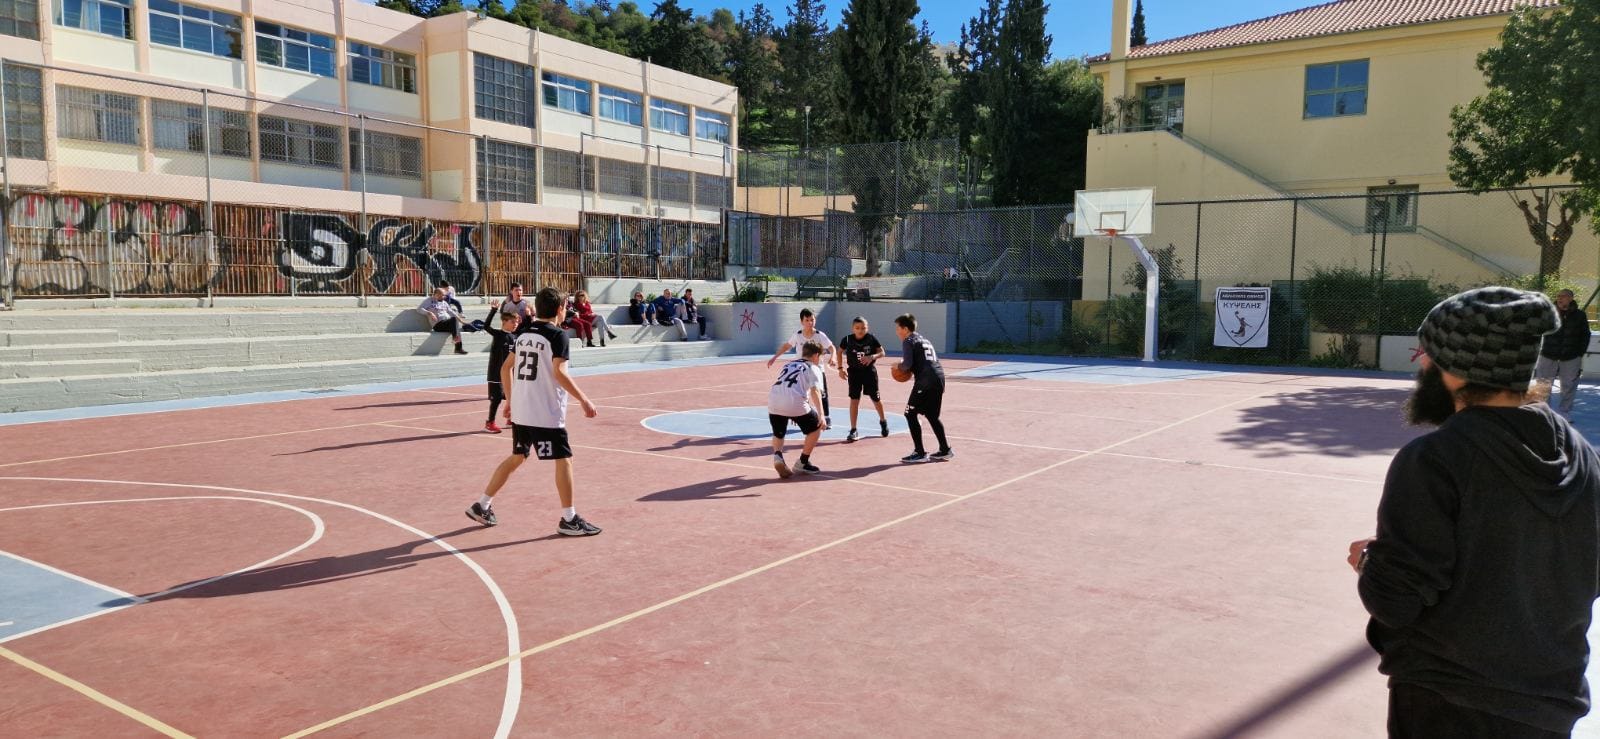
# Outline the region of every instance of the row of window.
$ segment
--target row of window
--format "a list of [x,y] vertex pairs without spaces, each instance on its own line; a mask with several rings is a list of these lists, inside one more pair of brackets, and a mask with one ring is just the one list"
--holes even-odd
[[[227,58],[242,59],[244,24],[239,15],[168,0],[148,0],[150,42]],[[330,36],[259,20],[255,22],[256,58],[259,63],[329,77],[336,75],[334,38]],[[348,77],[351,81],[416,93],[416,56],[350,41]],[[55,13],[55,24],[132,40],[131,0],[59,0]],[[0,0],[0,33],[38,39],[37,0]]]
[[[588,189],[591,185],[602,194],[644,198],[646,177],[651,175],[653,198],[663,202],[687,204],[696,203],[705,207],[731,207],[731,185],[728,178],[660,167],[647,167],[643,164],[596,157],[582,157],[575,152],[545,148],[543,182],[545,187],[572,190]],[[536,147],[488,139],[477,146],[478,179],[477,190],[479,200],[536,202],[536,185],[538,174],[538,151]]]
[[[251,116],[239,111],[212,108],[208,125],[202,105],[154,99],[149,100],[153,147],[160,150],[204,152],[208,135],[212,155],[245,158],[251,157]],[[136,96],[60,85],[57,89],[58,133],[62,138],[138,146],[144,143],[142,108],[146,100]],[[344,151],[349,150],[352,170],[360,171],[363,154],[358,132],[351,131],[347,148],[345,127],[264,115],[256,117],[255,133],[259,138],[261,160],[341,170],[345,167]],[[379,132],[366,132],[366,170],[368,174],[420,179],[423,171],[421,139]]]
[[[1369,60],[1355,60],[1306,66],[1305,73],[1303,119],[1364,115],[1367,111]],[[1146,126],[1154,128],[1170,128],[1181,132],[1184,112],[1184,82],[1151,83],[1143,88],[1141,98]]]
[[[533,98],[534,70],[532,66],[480,53],[474,53],[474,80],[476,117],[531,127],[536,125]],[[594,85],[590,81],[550,72],[543,72],[540,76],[544,107],[591,116]],[[643,126],[643,94],[604,85],[598,85],[599,114],[601,118],[635,126]],[[652,99],[649,106],[649,125],[654,130],[685,136],[690,134],[690,106],[666,100]],[[694,112],[694,133],[697,138],[724,143],[729,142],[731,117],[697,108]]]

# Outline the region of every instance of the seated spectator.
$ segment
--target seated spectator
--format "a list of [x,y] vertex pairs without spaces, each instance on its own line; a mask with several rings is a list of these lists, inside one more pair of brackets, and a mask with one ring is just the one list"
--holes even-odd
[[635,292],[629,304],[629,320],[636,325],[642,325],[654,321],[655,307],[651,302],[646,301],[642,292]]
[[435,288],[431,296],[423,301],[416,310],[429,318],[434,332],[450,332],[455,346],[455,354],[469,354],[462,346],[461,327],[467,321],[446,300],[447,293],[444,288]]
[[[568,312],[570,316],[590,322],[591,331],[596,330],[601,331],[600,342],[601,347],[606,346],[606,338],[614,339],[618,338],[610,329],[604,317],[595,312],[587,297],[586,290],[579,290],[573,295]],[[592,334],[586,345],[593,347]]]
[[683,305],[681,300],[673,297],[670,289],[664,289],[661,295],[654,302],[654,312],[657,324],[664,326],[675,326],[680,334],[680,341],[688,341],[687,332],[684,322],[678,315],[680,309]]
[[594,347],[593,334],[594,323],[591,312],[591,317],[581,316],[577,309],[575,296],[569,296],[566,303],[564,328],[570,328],[577,334],[578,338],[582,339],[587,347]]
[[459,313],[463,312],[463,307],[457,298],[454,289],[448,281],[441,280],[436,286],[444,289],[446,294],[445,300]]
[[684,307],[686,323],[698,324],[699,330],[699,340],[709,340],[707,329],[708,317],[699,311],[693,296],[693,288],[686,288],[682,295],[682,302]]

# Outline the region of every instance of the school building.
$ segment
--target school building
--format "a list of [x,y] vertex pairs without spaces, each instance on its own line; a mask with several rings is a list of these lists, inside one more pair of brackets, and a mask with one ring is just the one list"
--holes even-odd
[[[1130,48],[1130,0],[1114,0],[1110,53],[1088,60],[1103,86],[1111,120],[1088,136],[1087,188],[1154,187],[1157,202],[1249,200],[1352,193],[1345,199],[1160,206],[1148,246],[1175,246],[1195,277],[1204,295],[1217,286],[1287,279],[1292,244],[1300,272],[1310,263],[1378,265],[1394,273],[1463,285],[1536,272],[1538,252],[1517,202],[1527,195],[1428,195],[1457,188],[1447,176],[1451,109],[1485,92],[1485,80],[1475,64],[1478,54],[1494,45],[1515,7],[1555,8],[1557,0],[1339,0],[1261,19]],[[1600,247],[1586,223],[1580,223],[1565,251],[1564,270],[1591,283],[1599,270]],[[1105,295],[1108,281],[1103,270],[1086,268],[1084,295]],[[1106,240],[1091,238],[1084,262],[1105,265]],[[1116,276],[1132,261],[1121,247],[1112,257]],[[1528,184],[1557,187],[1569,181],[1556,178]],[[1113,291],[1129,290],[1113,275]]]

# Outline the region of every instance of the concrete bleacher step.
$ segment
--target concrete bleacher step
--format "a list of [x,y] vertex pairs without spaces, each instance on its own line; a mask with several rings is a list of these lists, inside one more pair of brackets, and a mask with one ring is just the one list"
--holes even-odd
[[[444,353],[452,350],[446,334],[413,332],[409,333],[367,333],[253,337],[205,338],[147,341],[126,341],[97,344],[65,344],[0,347],[0,366],[16,362],[50,362],[86,358],[130,360],[137,361],[142,371],[159,371],[346,359]],[[470,350],[486,348],[488,341],[486,334],[467,334],[463,344]]]
[[[300,390],[419,379],[460,378],[464,384],[483,383],[487,370],[487,353],[480,351],[465,355],[379,357],[240,366],[39,378],[27,377],[0,379],[0,412],[26,411],[286,390]],[[720,341],[668,341],[573,349],[571,363],[574,368],[628,362],[662,361],[717,356],[721,353]]]
[[[83,344],[90,344],[117,341],[119,331],[112,329],[92,329],[74,328],[70,329],[0,329],[0,347],[14,347]],[[83,325],[80,318],[79,326]]]
[[130,373],[140,371],[139,361],[130,359],[74,359],[45,362],[0,362],[0,379],[19,378],[33,378]]

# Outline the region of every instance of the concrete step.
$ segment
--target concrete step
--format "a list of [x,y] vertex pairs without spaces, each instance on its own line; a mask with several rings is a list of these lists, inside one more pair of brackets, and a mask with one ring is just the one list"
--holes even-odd
[[[118,331],[111,329],[87,329],[81,328],[40,330],[0,328],[0,347],[13,346],[30,346],[88,344],[117,341]],[[79,327],[84,325],[80,317]]]
[[[337,360],[283,364],[111,374],[68,377],[0,379],[0,413],[187,398],[281,390],[298,390],[417,379],[461,378],[463,384],[481,383],[485,380],[486,360],[482,353],[465,356],[411,356]],[[660,342],[574,350],[571,362],[576,367],[721,356],[729,342],[692,341],[688,342]]]
[[114,359],[80,359],[45,362],[10,362],[0,363],[0,379],[15,378],[34,378],[131,373],[139,371],[140,367],[138,360]]
[[[442,333],[365,333],[304,336],[275,336],[252,338],[193,338],[172,340],[10,347],[0,348],[0,365],[16,362],[50,362],[85,358],[135,360],[143,371],[160,371],[268,364],[417,355],[434,355],[451,352],[449,336]],[[467,334],[463,345],[470,351],[485,349],[488,345],[487,334]]]

